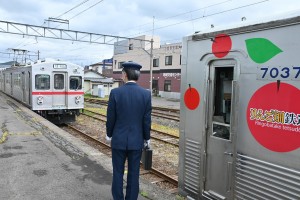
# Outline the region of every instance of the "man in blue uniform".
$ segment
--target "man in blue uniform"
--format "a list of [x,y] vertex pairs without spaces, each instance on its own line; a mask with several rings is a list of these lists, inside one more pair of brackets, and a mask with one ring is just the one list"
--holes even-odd
[[134,62],[125,62],[123,64],[122,77],[126,84],[118,88],[112,90],[110,94],[107,110],[107,116],[106,129],[107,133],[106,140],[111,141],[113,172],[112,193],[114,200],[124,200],[123,189],[123,178],[126,158],[128,163],[128,168],[126,192],[125,200],[137,200],[139,191],[139,175],[141,155],[144,144],[150,145],[151,113],[152,108],[151,101],[151,92],[139,86],[136,82],[140,75],[140,70],[142,66]]

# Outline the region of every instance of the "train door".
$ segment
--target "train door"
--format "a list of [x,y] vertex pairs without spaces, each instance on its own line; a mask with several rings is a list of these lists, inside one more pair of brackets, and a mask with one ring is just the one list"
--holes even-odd
[[10,73],[10,95],[13,96],[13,75],[14,74]]
[[232,186],[234,146],[234,137],[235,123],[233,122],[235,119],[234,99],[235,95],[237,67],[235,61],[223,60],[215,61],[209,66],[209,72],[207,94],[207,113],[206,146],[205,155],[206,159],[205,174],[204,194],[211,197],[214,199],[231,199],[232,191]]
[[28,104],[31,105],[32,105],[31,102],[32,95],[30,94],[32,94],[32,90],[31,85],[32,85],[31,78],[31,74],[28,70]]
[[66,80],[67,74],[63,72],[54,72],[53,75],[54,84],[52,85],[54,86],[53,88],[52,103],[54,107],[65,107],[66,105],[66,88],[67,88],[66,84]]
[[26,95],[27,87],[28,89],[27,85],[25,72],[22,72],[21,82],[23,97],[22,96],[23,102],[29,103],[27,101]]

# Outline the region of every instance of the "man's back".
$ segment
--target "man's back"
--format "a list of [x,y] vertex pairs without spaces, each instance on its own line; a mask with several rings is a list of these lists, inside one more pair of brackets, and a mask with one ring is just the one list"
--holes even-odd
[[137,85],[137,83],[129,82],[120,88],[114,89],[111,91],[109,103],[108,108],[107,118],[109,119],[107,125],[107,134],[110,138],[112,135],[112,142],[111,144],[112,148],[120,149],[137,150],[142,149],[144,140],[150,140],[151,108],[151,96],[150,92]]

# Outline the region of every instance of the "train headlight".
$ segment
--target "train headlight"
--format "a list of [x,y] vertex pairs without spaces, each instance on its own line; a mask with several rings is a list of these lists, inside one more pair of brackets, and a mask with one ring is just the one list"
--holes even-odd
[[44,97],[41,96],[37,97],[37,103],[38,105],[42,105],[43,103],[43,98]]
[[80,103],[81,97],[82,96],[76,96],[75,99],[75,103],[78,104]]

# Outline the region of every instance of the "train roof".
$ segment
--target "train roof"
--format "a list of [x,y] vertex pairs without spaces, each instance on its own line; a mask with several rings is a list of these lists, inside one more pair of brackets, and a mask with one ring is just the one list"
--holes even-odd
[[247,23],[243,22],[237,24],[231,25],[227,25],[209,29],[198,32],[196,32],[192,35],[186,37],[191,39],[194,40],[202,40],[211,38],[218,34],[223,33],[230,35],[235,35],[243,33],[259,31],[279,27],[288,26],[292,24],[299,24],[300,22],[300,10],[295,11],[297,12],[294,11],[284,15],[278,15],[270,18],[266,18],[262,20]]

